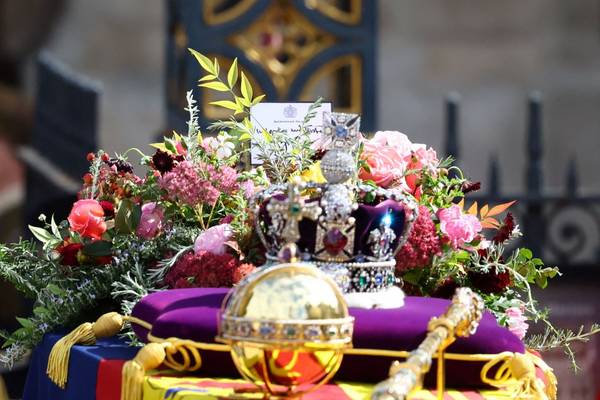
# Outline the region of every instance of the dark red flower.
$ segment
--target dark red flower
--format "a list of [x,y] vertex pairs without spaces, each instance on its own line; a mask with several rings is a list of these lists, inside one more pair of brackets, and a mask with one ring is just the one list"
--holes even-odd
[[456,282],[452,277],[447,278],[438,285],[431,294],[432,297],[436,297],[440,298],[449,299],[453,296],[458,286]]
[[492,240],[494,243],[499,244],[503,243],[509,239],[515,227],[515,223],[513,215],[509,212],[506,216],[501,227],[500,227],[495,235]]
[[106,162],[108,166],[112,167],[114,166],[118,172],[123,173],[121,174],[129,173],[133,173],[133,168],[132,164],[126,161],[121,159],[113,158],[114,159],[110,159]]
[[484,273],[471,271],[468,272],[468,277],[470,280],[473,287],[483,293],[488,294],[495,294],[503,292],[511,283],[511,277],[509,272],[502,272],[498,273],[496,269],[492,268],[488,273]]
[[78,257],[79,252],[84,245],[81,243],[63,243],[55,250],[61,255],[61,259],[60,264],[68,266],[79,266],[79,262]]
[[419,206],[419,214],[413,225],[409,238],[396,257],[396,271],[401,272],[416,268],[421,268],[427,266],[431,263],[433,256],[439,254],[441,250],[440,238],[437,234],[435,226],[428,208],[424,206]]
[[175,159],[169,153],[157,150],[155,154],[153,155],[152,160],[152,166],[162,174],[169,172],[173,169]]
[[108,218],[114,217],[114,213],[115,209],[114,208],[114,204],[109,201],[103,200],[99,202],[104,212],[105,217]]
[[461,191],[465,194],[467,194],[471,192],[475,192],[480,190],[481,188],[481,183],[479,182],[473,182],[467,181],[462,184]]

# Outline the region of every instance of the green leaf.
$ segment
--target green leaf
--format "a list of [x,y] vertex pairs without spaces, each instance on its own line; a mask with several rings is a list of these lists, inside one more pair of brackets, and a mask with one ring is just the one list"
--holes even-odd
[[51,230],[54,236],[58,238],[62,239],[60,232],[54,218],[54,215],[52,215],[51,218]]
[[262,132],[262,134],[266,142],[269,143],[272,141],[272,135],[265,129],[263,129]]
[[247,101],[251,103],[253,95],[253,90],[251,85],[243,71],[241,74],[241,92],[243,96]]
[[168,151],[164,143],[153,143],[149,146],[158,149],[164,152],[166,152]]
[[191,53],[196,59],[202,67],[205,70],[211,74],[216,75],[217,75],[215,72],[214,67],[210,59],[197,51],[193,49],[190,48],[188,49]]
[[264,99],[265,95],[263,94],[258,96],[253,99],[251,105],[253,106],[259,103]]
[[217,58],[214,58],[213,64],[214,72],[215,70],[214,75],[218,76],[220,72],[220,66],[218,62]]
[[242,106],[249,107],[250,107],[252,103],[247,99],[243,97],[237,97],[236,100],[236,102],[239,102]]
[[164,142],[165,146],[165,147],[168,151],[172,153],[177,154],[177,150],[175,142],[172,140],[167,138]]
[[235,58],[230,68],[229,69],[227,76],[227,80],[230,88],[234,88],[233,87],[237,82],[239,76],[238,73],[238,65],[237,58]]
[[33,235],[41,242],[45,244],[47,242],[55,238],[54,237],[54,236],[44,228],[37,227],[30,225],[28,225],[29,228]]
[[527,260],[532,260],[530,259],[534,256],[533,255],[532,251],[526,248],[521,248],[519,252],[520,252],[520,255],[524,257]]
[[212,82],[208,82],[199,84],[198,86],[203,87],[205,87],[214,90],[224,92],[229,91],[229,88],[224,83],[216,81]]
[[402,278],[404,281],[414,285],[419,285],[420,280],[423,271],[420,269],[413,269],[409,271],[402,275]]
[[102,240],[98,240],[90,243],[86,245],[82,248],[83,253],[88,256],[95,257],[107,256],[112,254],[112,243],[107,241]]
[[44,307],[35,307],[33,310],[34,315],[41,316],[47,314],[48,314],[49,310]]
[[17,317],[16,318],[16,319],[21,325],[22,326],[27,329],[34,328],[34,323],[30,320],[25,318]]
[[210,104],[218,106],[232,110],[236,111],[239,110],[239,106],[235,103],[233,101],[225,100],[222,100],[218,101],[214,101],[210,102]]
[[118,232],[126,234],[134,233],[136,230],[140,220],[141,214],[141,207],[137,204],[128,199],[124,199],[119,206],[117,213],[115,217],[115,228]]
[[63,296],[65,293],[62,289],[57,286],[57,285],[51,283],[46,286],[46,287],[51,293],[57,296]]
[[199,83],[200,82],[210,81],[213,80],[217,78],[215,75],[209,74],[199,79]]

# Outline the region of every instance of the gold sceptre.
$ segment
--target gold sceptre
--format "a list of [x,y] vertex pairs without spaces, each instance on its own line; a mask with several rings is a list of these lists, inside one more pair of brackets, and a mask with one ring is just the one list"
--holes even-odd
[[428,333],[425,339],[416,350],[412,351],[404,363],[396,361],[390,367],[390,377],[376,385],[372,394],[372,400],[404,400],[413,391],[419,389],[422,385],[423,377],[430,369],[433,357],[437,354],[437,400],[443,399],[445,388],[444,357],[444,350],[458,337],[466,337],[476,332],[483,313],[483,302],[480,297],[468,288],[458,288],[452,299],[452,303],[444,315],[432,318],[428,325]]

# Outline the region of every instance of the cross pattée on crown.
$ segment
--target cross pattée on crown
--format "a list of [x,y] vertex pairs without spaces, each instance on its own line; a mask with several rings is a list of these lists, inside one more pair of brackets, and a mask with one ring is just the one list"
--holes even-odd
[[287,199],[283,200],[271,199],[267,206],[267,211],[272,218],[274,214],[280,214],[286,222],[282,232],[282,236],[286,243],[296,243],[300,238],[299,222],[305,218],[316,220],[323,211],[317,202],[307,203],[300,194],[305,185],[299,177],[295,177],[293,181],[288,184],[288,192]]
[[331,148],[342,148],[351,149],[356,146],[360,138],[360,134],[359,130],[360,126],[360,116],[357,114],[335,113],[323,112],[323,132],[324,138],[331,140]]

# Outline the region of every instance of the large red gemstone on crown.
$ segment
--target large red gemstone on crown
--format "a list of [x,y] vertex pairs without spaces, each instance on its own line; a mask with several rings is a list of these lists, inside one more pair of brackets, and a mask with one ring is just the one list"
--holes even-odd
[[331,255],[335,256],[339,254],[343,251],[348,242],[348,238],[337,228],[333,228],[327,231],[323,240],[323,245],[326,251]]

